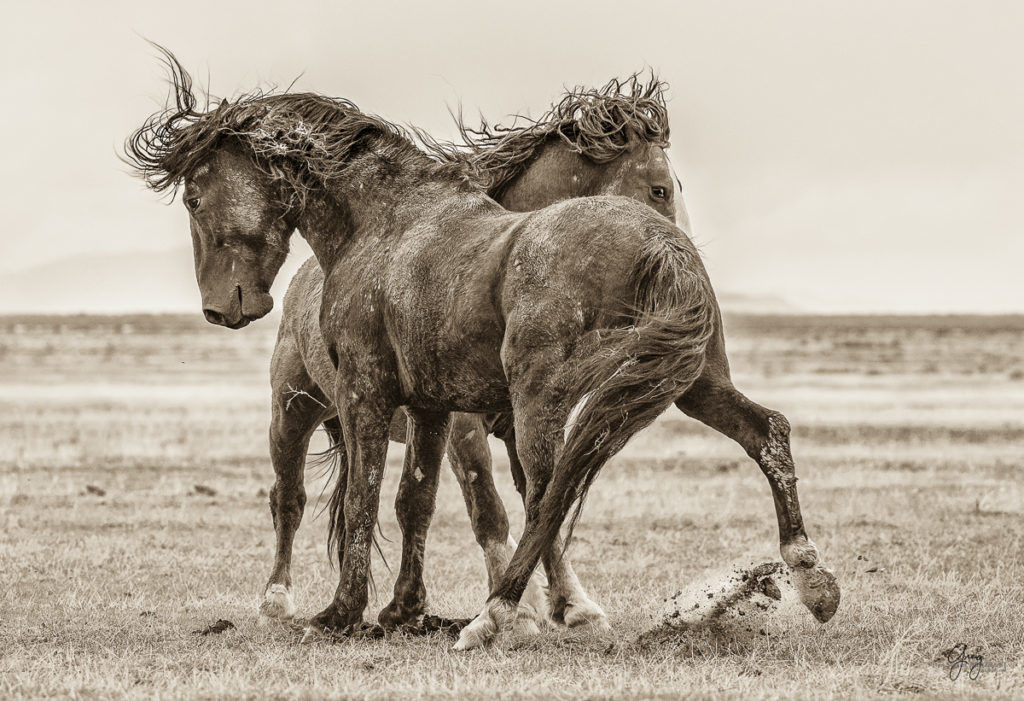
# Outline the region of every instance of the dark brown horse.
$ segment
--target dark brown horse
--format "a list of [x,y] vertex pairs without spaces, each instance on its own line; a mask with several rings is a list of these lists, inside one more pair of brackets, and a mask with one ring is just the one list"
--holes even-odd
[[235,328],[267,313],[269,287],[286,254],[289,236],[298,229],[310,244],[325,274],[319,322],[334,375],[332,396],[347,449],[348,482],[337,487],[345,506],[335,531],[344,552],[339,584],[332,602],[311,621],[313,626],[339,630],[360,621],[367,603],[369,558],[391,421],[398,406],[407,408],[409,423],[405,469],[428,488],[435,483],[453,412],[513,412],[518,454],[527,480],[527,517],[523,537],[503,575],[494,584],[483,612],[462,632],[457,649],[479,646],[509,622],[540,558],[550,567],[562,555],[556,545],[560,526],[575,503],[575,521],[589,486],[607,460],[671,404],[737,440],[760,465],[776,498],[782,559],[791,567],[804,604],[824,622],[838,607],[839,588],[806,535],[799,508],[786,418],[746,400],[731,384],[718,307],[700,257],[687,235],[650,208],[627,197],[573,198],[528,214],[508,212],[483,192],[461,164],[440,163],[418,148],[395,127],[345,101],[310,94],[252,95],[201,113],[184,74],[176,72],[176,105],[154,116],[128,140],[128,154],[154,190],[184,184],[184,202],[190,213],[199,284],[207,303],[240,310],[213,320]]
[[[663,84],[653,78],[646,85],[634,76],[624,81],[614,80],[597,90],[573,90],[539,119],[524,126],[466,129],[459,121],[465,143],[459,148],[428,142],[440,159],[465,162],[486,182],[488,193],[509,210],[536,210],[565,198],[614,193],[644,201],[671,220],[687,220],[666,155],[669,131]],[[343,445],[331,395],[335,375],[319,327],[323,272],[312,258],[297,272],[284,298],[283,315],[271,368],[272,397],[271,456],[277,478],[271,492],[271,506],[277,537],[276,557],[260,609],[263,616],[287,620],[296,612],[291,593],[290,561],[294,535],[304,511],[303,479],[306,453],[313,430],[323,422],[334,446]],[[516,545],[509,535],[507,514],[493,484],[487,435],[492,432],[505,441],[515,483],[525,500],[526,486],[516,451],[511,416],[455,414],[447,452],[464,497],[476,538],[484,553],[489,586],[504,572]],[[426,595],[422,579],[423,547],[436,485],[425,486],[404,473],[395,505],[403,536],[403,556],[392,600],[378,616],[382,625],[398,625],[425,613]],[[522,632],[534,632],[549,612],[553,621],[571,626],[586,623],[606,626],[606,616],[581,587],[567,556],[555,561],[547,583],[536,573],[523,596],[516,623]],[[406,414],[400,410],[391,424],[391,439],[404,443],[407,433]]]

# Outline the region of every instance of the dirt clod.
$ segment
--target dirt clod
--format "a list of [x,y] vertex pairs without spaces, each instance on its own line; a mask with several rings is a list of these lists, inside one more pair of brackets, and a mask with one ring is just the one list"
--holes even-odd
[[692,648],[696,642],[711,649],[738,651],[765,634],[765,623],[783,598],[780,583],[791,588],[787,568],[782,562],[769,562],[747,567],[735,567],[726,574],[678,592],[668,600],[668,607],[658,625],[641,635],[637,642],[642,647],[653,645],[688,645]]
[[231,621],[224,619],[218,619],[215,623],[208,626],[204,629],[193,631],[194,635],[206,636],[212,634],[220,634],[228,630],[236,628],[235,626]]

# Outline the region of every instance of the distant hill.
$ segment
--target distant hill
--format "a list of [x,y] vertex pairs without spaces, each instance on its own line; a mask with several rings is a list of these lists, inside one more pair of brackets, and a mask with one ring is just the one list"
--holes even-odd
[[121,254],[101,254],[76,256],[42,264],[18,271],[0,273],[0,312],[19,313],[104,312],[119,313],[142,311],[162,312],[192,310],[199,306],[199,295],[195,283],[191,250],[181,248],[164,251],[137,251]]
[[800,314],[806,311],[780,296],[771,294],[757,295],[715,291],[720,306],[724,312],[734,314]]
[[[200,296],[196,286],[191,249],[182,247],[163,251],[136,251],[118,254],[99,254],[70,257],[16,271],[0,272],[0,313],[30,314],[75,313],[197,312],[200,305]],[[789,314],[802,312],[780,296],[738,294],[724,291],[717,294],[724,312],[754,314]],[[287,283],[308,254],[308,248],[296,241],[295,252],[288,259],[274,287],[275,301],[279,302]]]
[[[161,251],[136,251],[118,254],[99,254],[70,257],[12,272],[0,272],[0,313],[120,313],[197,312],[200,307],[200,296],[196,283],[191,249],[183,247]],[[302,254],[287,261],[275,287],[275,294],[279,299],[291,277],[305,258]]]

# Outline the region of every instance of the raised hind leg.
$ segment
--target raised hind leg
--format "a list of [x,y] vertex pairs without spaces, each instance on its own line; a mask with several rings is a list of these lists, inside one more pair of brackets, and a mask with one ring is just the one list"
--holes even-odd
[[[547,598],[552,621],[572,627],[587,624],[605,630],[610,628],[606,615],[602,608],[587,595],[573,569],[567,553],[565,553],[561,536],[557,535],[544,562],[548,577]],[[518,455],[514,432],[504,438],[514,480],[525,504],[526,496],[526,482],[523,468]],[[533,582],[537,575],[535,571],[534,578],[524,594],[524,601],[528,597]]]
[[440,465],[448,436],[450,417],[448,413],[407,409],[408,427],[404,467],[395,504],[397,517],[402,533],[402,556],[400,570],[394,587],[394,599],[378,614],[379,623],[384,626],[394,626],[413,621],[426,611],[426,591],[423,581],[424,551],[428,527],[434,511]]
[[[504,571],[516,548],[516,542],[510,535],[506,510],[495,488],[493,480],[491,455],[487,439],[487,426],[481,414],[455,414],[447,451],[452,469],[460,485],[477,542],[483,550],[488,579],[488,591]],[[545,613],[547,606],[543,591],[546,584],[538,572],[531,579],[520,603],[514,625],[519,634],[537,634],[546,619]]]
[[817,549],[805,532],[797,494],[795,468],[789,444],[790,424],[782,414],[756,404],[735,389],[731,381],[723,343],[721,331],[708,349],[708,362],[702,375],[676,403],[683,412],[735,440],[760,467],[771,487],[779,526],[781,556],[793,572],[801,600],[819,621],[826,622],[833,616],[839,604],[840,592],[834,574],[823,565]]
[[270,491],[270,504],[276,537],[275,561],[259,608],[261,622],[269,619],[288,620],[294,616],[296,609],[293,598],[290,568],[294,537],[303,515],[306,498],[304,487],[304,472],[309,441],[316,428],[332,410],[328,409],[329,402],[309,376],[290,337],[283,335],[275,349],[272,364],[272,418],[269,437],[271,459],[275,473],[275,481]]

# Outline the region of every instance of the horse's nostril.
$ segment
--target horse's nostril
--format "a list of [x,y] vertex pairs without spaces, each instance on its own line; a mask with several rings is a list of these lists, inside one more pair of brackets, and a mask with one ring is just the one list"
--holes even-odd
[[203,312],[206,319],[209,323],[225,326],[226,324],[226,320],[223,314],[210,309],[204,309]]

